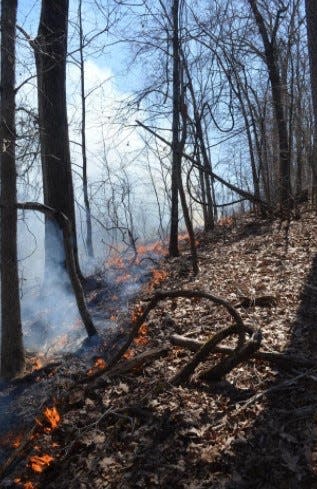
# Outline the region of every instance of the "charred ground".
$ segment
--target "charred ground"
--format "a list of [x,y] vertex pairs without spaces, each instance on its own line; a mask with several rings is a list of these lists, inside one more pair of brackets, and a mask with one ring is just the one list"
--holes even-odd
[[[17,399],[14,422],[6,426],[5,433],[20,434],[20,439],[11,450],[12,463],[2,482],[2,487],[95,488],[173,487],[178,488],[314,488],[317,484],[316,416],[317,412],[317,368],[313,368],[317,357],[317,224],[315,215],[304,210],[301,219],[288,223],[257,221],[246,216],[232,229],[219,228],[212,236],[198,236],[200,272],[196,278],[191,275],[189,253],[185,250],[181,258],[161,261],[161,265],[168,276],[160,286],[162,290],[188,289],[203,290],[224,298],[236,306],[245,323],[262,331],[261,352],[278,352],[312,362],[312,368],[295,367],[291,361],[288,368],[255,357],[237,367],[222,382],[207,383],[198,379],[200,367],[190,381],[175,388],[170,381],[194,354],[171,343],[172,336],[178,334],[202,342],[232,321],[226,311],[197,298],[164,299],[150,314],[146,324],[118,367],[117,373],[99,375],[97,364],[93,367],[94,349],[57,359],[58,365],[46,367],[28,378],[5,387],[1,399]],[[126,334],[124,317],[120,326],[108,329],[102,340],[103,359],[107,362]],[[110,298],[103,289],[91,290],[92,307],[106,308]],[[129,313],[145,305],[154,290],[155,286],[150,289],[144,288]],[[56,406],[61,417],[57,427],[42,413],[46,406]],[[149,352],[154,354],[133,368],[125,368],[133,359]],[[37,470],[34,460],[45,455],[52,457]],[[271,297],[269,302],[256,302],[258,297]],[[211,363],[221,357],[214,354],[208,359]],[[34,411],[39,417],[34,423]],[[225,346],[233,347],[231,340]]]

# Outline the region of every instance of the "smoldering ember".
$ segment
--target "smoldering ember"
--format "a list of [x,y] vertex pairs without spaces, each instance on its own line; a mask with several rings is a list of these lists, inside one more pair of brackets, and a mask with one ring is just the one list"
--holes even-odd
[[0,489],[127,489],[131,488],[194,489],[312,489],[317,487],[317,4],[314,0],[137,0],[1,0],[0,145],[0,254],[1,258],[0,385]]

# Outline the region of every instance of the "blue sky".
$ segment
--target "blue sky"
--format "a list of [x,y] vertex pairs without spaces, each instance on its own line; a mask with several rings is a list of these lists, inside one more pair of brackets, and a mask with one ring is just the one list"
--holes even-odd
[[[88,57],[96,63],[98,67],[111,70],[115,78],[115,82],[119,90],[126,91],[131,84],[138,84],[138,73],[133,73],[131,67],[126,69],[126,62],[129,57],[129,49],[127,45],[122,43],[116,43],[116,38],[102,34],[94,43],[91,47],[87,47],[86,52]],[[18,23],[32,38],[36,36],[38,25],[40,12],[41,0],[18,0]],[[84,34],[90,33],[92,36],[104,29],[106,24],[106,15],[103,16],[101,12],[96,7],[93,0],[83,0],[83,14]],[[78,0],[70,0],[70,6],[69,17],[70,21],[69,30],[69,50],[76,49],[78,38],[74,32],[74,23],[77,19]],[[105,48],[100,55],[94,48],[111,43],[111,46]],[[111,16],[112,23],[114,19],[114,13]],[[110,30],[114,33],[114,28]]]

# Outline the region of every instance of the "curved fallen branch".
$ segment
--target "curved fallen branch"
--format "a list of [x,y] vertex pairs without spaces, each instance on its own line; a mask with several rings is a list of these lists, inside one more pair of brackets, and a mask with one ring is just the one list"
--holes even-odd
[[[224,307],[229,313],[235,321],[235,325],[231,326],[232,330],[232,334],[239,334],[239,346],[242,346],[246,332],[251,335],[255,332],[252,327],[244,325],[242,318],[235,308],[226,300],[217,296],[202,291],[192,290],[171,290],[169,291],[157,291],[150,299],[142,314],[133,322],[131,330],[124,344],[108,364],[108,368],[113,367],[120,359],[128,349],[131,344],[138,333],[139,329],[145,321],[151,310],[157,306],[159,302],[163,300],[177,298],[181,297],[186,298],[199,298],[206,299],[216,304]],[[127,317],[126,326],[130,325]]]

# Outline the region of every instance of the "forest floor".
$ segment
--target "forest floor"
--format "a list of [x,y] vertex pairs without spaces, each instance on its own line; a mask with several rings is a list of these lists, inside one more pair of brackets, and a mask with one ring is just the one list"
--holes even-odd
[[[201,363],[189,381],[178,386],[172,385],[171,380],[194,354],[170,342],[174,333],[203,342],[216,332],[232,323],[226,309],[196,298],[175,298],[162,301],[151,312],[137,340],[120,365],[148,350],[163,348],[162,356],[143,366],[111,377],[104,372],[98,379],[99,384],[81,383],[79,376],[68,383],[58,375],[59,388],[54,400],[61,412],[43,428],[43,419],[34,441],[30,435],[19,454],[19,462],[10,476],[0,483],[0,487],[12,487],[56,489],[113,488],[170,488],[179,489],[240,488],[317,488],[317,219],[311,212],[303,211],[301,219],[286,223],[259,221],[246,216],[231,229],[219,228],[214,234],[198,236],[199,274],[195,277],[191,275],[189,251],[185,249],[180,258],[162,260],[161,266],[168,276],[160,286],[160,290],[191,289],[209,292],[227,300],[236,306],[246,325],[261,329],[263,337],[260,351],[282,353],[316,362],[316,368],[306,368],[290,364],[281,366],[254,357],[234,368],[221,382],[204,382],[199,379],[199,371],[207,366]],[[136,308],[148,303],[149,288],[137,298]],[[63,404],[57,397],[72,389],[75,382],[76,388]],[[257,305],[255,298],[271,296],[272,302]],[[209,363],[218,362],[222,355],[213,353],[208,359]],[[251,298],[250,304],[243,306],[242,296]],[[48,454],[47,462],[41,461],[43,452]],[[221,344],[233,347],[232,339]]]

